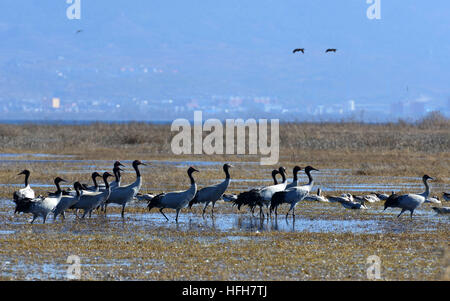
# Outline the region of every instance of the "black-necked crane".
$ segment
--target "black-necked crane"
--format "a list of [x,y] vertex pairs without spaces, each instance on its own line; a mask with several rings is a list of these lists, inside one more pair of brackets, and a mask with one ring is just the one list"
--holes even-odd
[[82,185],[80,183],[76,182],[74,185],[76,184],[78,188],[81,192],[81,196],[80,196],[78,201],[74,205],[69,208],[74,209],[80,209],[84,210],[82,218],[84,218],[87,213],[91,214],[91,212],[107,200],[110,195],[111,191],[108,181],[108,177],[113,177],[109,172],[105,172],[102,176],[103,180],[105,184],[105,189],[102,191],[95,192],[82,189]]
[[166,193],[162,193],[158,195],[151,199],[147,207],[149,211],[153,208],[159,208],[160,213],[165,217],[167,221],[169,220],[162,210],[168,208],[176,210],[176,217],[175,219],[177,223],[180,210],[188,206],[189,202],[193,199],[197,191],[197,186],[192,174],[199,171],[191,166],[187,171],[188,176],[190,180],[190,186],[187,190],[183,191],[178,191]]
[[292,211],[293,218],[295,218],[295,208],[296,204],[304,199],[309,193],[314,185],[314,181],[311,174],[311,171],[319,171],[310,165],[305,168],[305,173],[308,177],[309,181],[307,185],[298,186],[290,188],[284,191],[280,191],[274,194],[273,195],[270,202],[270,209],[271,213],[275,208],[275,214],[277,217],[277,210],[278,206],[284,203],[290,204],[290,208],[286,214],[286,219],[290,211]]
[[26,169],[21,172],[17,175],[25,175],[24,186],[26,187],[19,189],[20,190],[14,192],[13,197],[13,199],[16,204],[16,208],[14,213],[18,212],[17,209],[17,204],[20,200],[25,199],[34,199],[35,197],[35,193],[33,189],[31,188],[29,183],[30,171]]
[[75,205],[80,199],[81,194],[80,189],[81,185],[79,182],[75,182],[74,185],[75,193],[76,191],[75,195],[63,195],[53,211],[54,220],[56,220],[57,216],[61,214],[62,218],[65,219],[65,211]]
[[218,184],[205,187],[197,191],[195,196],[189,203],[188,207],[191,208],[193,204],[201,203],[199,204],[205,204],[202,213],[203,218],[205,213],[207,206],[208,208],[209,203],[212,203],[212,207],[211,214],[213,217],[215,203],[220,199],[228,187],[231,179],[230,176],[229,169],[233,166],[227,163],[223,165],[223,170],[225,174],[225,180]]
[[126,204],[134,199],[141,187],[142,183],[142,179],[141,174],[139,169],[139,165],[147,165],[138,160],[134,160],[132,165],[136,173],[136,181],[128,185],[117,187],[111,191],[111,193],[105,204],[105,214],[107,209],[107,205],[112,203],[121,205],[122,207],[121,216],[124,217],[124,212]]
[[389,197],[386,201],[384,205],[384,209],[383,211],[390,207],[395,208],[400,208],[402,209],[400,213],[397,217],[400,217],[406,210],[410,211],[411,220],[412,219],[414,211],[417,208],[429,197],[430,193],[430,189],[429,185],[427,181],[434,179],[429,176],[425,174],[422,178],[423,183],[425,187],[425,191],[420,194],[408,194],[400,195],[394,194]]
[[52,196],[43,197],[39,197],[34,199],[30,199],[28,198],[22,199],[17,202],[16,211],[19,212],[29,213],[33,214],[33,218],[31,222],[32,224],[38,216],[43,217],[43,223],[45,223],[47,217],[49,213],[50,213],[54,210],[61,199],[62,195],[62,191],[60,187],[60,183],[66,181],[59,177],[58,177],[54,179],[54,183],[57,189],[56,193]]
[[252,190],[239,194],[237,199],[235,203],[238,207],[238,209],[243,205],[247,205],[251,208],[252,212],[256,206],[260,206],[260,217],[264,217],[263,208],[264,206],[268,207],[273,194],[279,191],[285,190],[287,185],[286,172],[285,168],[281,166],[278,170],[282,177],[283,181],[281,184],[276,184],[261,188],[252,189]]

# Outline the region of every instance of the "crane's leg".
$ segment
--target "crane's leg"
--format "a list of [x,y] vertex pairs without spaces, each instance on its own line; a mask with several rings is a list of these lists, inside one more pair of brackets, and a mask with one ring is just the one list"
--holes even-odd
[[414,210],[411,210],[410,213],[411,221],[413,217]]
[[65,214],[63,210],[61,214],[63,219],[64,221],[65,219]]
[[163,208],[159,208],[161,209],[159,210],[161,214],[165,217],[168,222],[169,220],[165,214],[163,212]]
[[204,215],[206,211],[206,207],[207,208],[209,204],[209,200],[208,203],[207,201],[203,209],[202,214],[203,219],[204,217]]
[[44,215],[43,218],[43,223],[44,225],[46,221],[46,217],[48,216]]
[[398,216],[396,217],[399,218],[406,210],[407,209],[402,209],[402,210]]
[[176,221],[178,224],[178,217],[180,209],[176,209]]
[[[294,204],[291,204],[290,208],[286,214],[286,218],[287,220],[290,211],[294,208]],[[294,212],[293,214],[295,215]]]
[[122,206],[121,217],[124,218],[124,212],[126,203],[125,202]]
[[212,207],[211,216],[214,217],[214,213],[215,201],[212,202]]

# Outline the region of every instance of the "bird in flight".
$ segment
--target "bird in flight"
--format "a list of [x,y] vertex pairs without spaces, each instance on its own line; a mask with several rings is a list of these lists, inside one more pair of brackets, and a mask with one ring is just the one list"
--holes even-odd
[[336,52],[337,50],[338,49],[330,48],[332,49],[328,49],[327,48],[326,53],[331,52]]
[[296,48],[298,49],[294,49],[293,52],[293,53],[300,52],[304,53],[304,48]]
[[81,30],[77,30],[76,32],[77,34],[82,32],[84,30],[79,29]]

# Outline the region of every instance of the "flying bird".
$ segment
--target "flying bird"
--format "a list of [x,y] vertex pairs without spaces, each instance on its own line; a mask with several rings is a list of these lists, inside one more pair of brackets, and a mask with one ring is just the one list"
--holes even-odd
[[77,34],[82,32],[84,30],[79,29],[81,30],[77,30],[76,33]]
[[336,52],[337,50],[338,49],[330,48],[332,49],[328,49],[327,48],[326,53],[331,52]]
[[293,52],[293,53],[300,52],[304,53],[304,48],[296,48],[298,49],[294,49]]

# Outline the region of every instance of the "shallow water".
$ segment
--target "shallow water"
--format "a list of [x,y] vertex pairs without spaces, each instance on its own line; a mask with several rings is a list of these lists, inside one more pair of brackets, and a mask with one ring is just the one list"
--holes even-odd
[[[178,223],[175,222],[175,212],[171,210],[164,210],[169,222],[155,209],[150,213],[125,213],[126,218],[122,219],[119,213],[97,214],[93,213],[91,218],[80,219],[75,217],[72,213],[68,212],[64,221],[58,219],[57,224],[61,224],[65,227],[58,230],[64,232],[68,231],[74,234],[99,233],[108,234],[103,229],[126,224],[151,231],[151,229],[161,227],[181,231],[203,231],[236,232],[281,232],[354,233],[383,233],[409,231],[425,232],[435,230],[438,223],[450,224],[449,216],[437,214],[429,208],[424,206],[416,210],[414,214],[414,220],[423,227],[404,228],[400,227],[403,221],[409,221],[409,214],[404,214],[400,220],[395,217],[400,210],[389,208],[386,212],[382,212],[382,207],[375,207],[364,210],[351,210],[343,208],[340,204],[326,204],[320,203],[297,206],[295,220],[291,215],[286,219],[284,214],[279,214],[277,218],[261,219],[257,211],[253,217],[250,213],[243,212],[229,213],[220,213],[221,206],[232,206],[226,203],[216,204],[216,214],[212,218],[208,209],[204,219],[200,214],[192,213],[187,209],[183,209],[180,214]],[[12,215],[14,208],[12,201],[3,199],[0,203],[0,215]],[[29,215],[15,215],[10,225],[20,225],[29,223]],[[57,231],[50,226],[54,222],[52,216],[48,218],[49,229],[37,228],[36,231]],[[342,214],[344,218],[336,219],[326,217],[337,212]],[[0,231],[0,235],[14,234],[15,230],[6,229]],[[126,207],[139,207],[143,208],[146,204],[134,202]],[[369,218],[360,219],[357,214],[364,215],[371,214]],[[40,217],[35,223],[43,223]],[[388,221],[380,219],[388,216]],[[129,234],[125,230],[124,235]],[[78,226],[82,226],[81,230]]]

